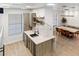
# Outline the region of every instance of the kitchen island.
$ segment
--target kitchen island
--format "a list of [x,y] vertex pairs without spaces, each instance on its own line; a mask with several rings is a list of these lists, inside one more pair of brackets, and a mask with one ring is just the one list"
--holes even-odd
[[28,49],[29,49],[32,54],[32,55],[37,56],[43,56],[50,55],[48,56],[52,55],[53,49],[53,44],[55,37],[53,35],[50,37],[46,37],[42,35],[40,35],[33,37],[29,35],[34,34],[34,32],[30,30],[28,31],[24,31],[24,38],[26,42],[26,44],[25,44]]

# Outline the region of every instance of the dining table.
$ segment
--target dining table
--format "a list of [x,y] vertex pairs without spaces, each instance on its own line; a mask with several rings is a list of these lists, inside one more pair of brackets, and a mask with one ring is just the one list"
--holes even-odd
[[65,26],[60,26],[56,28],[57,32],[58,32],[63,35],[69,37],[74,37],[78,36],[79,32],[79,29],[74,28]]

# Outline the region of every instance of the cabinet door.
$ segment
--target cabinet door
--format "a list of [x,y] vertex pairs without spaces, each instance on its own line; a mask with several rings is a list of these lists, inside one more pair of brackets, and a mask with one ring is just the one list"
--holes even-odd
[[0,48],[0,56],[3,56],[3,48]]
[[26,45],[28,49],[29,49],[33,56],[34,55],[35,57],[36,53],[36,46],[32,40],[27,36],[26,43],[27,41],[27,45]]
[[24,45],[26,43],[25,40],[26,40],[26,36],[25,35],[27,34],[23,33],[23,39]]
[[3,52],[0,52],[0,56],[3,56]]
[[28,47],[28,38],[26,34],[27,33],[23,33],[23,40],[26,47]]

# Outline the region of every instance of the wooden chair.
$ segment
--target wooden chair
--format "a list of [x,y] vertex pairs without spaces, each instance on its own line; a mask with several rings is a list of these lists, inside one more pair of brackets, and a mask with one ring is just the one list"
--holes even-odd
[[78,30],[75,34],[75,36],[78,36],[79,35],[79,31]]
[[61,29],[57,28],[56,27],[56,31],[60,33],[58,34],[61,34]]
[[65,36],[65,32],[62,28],[61,30],[61,34]]

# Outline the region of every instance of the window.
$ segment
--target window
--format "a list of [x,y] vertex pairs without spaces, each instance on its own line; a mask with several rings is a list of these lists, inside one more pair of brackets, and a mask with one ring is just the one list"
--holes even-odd
[[22,15],[20,14],[8,14],[8,35],[14,35],[18,34],[22,32]]

